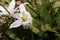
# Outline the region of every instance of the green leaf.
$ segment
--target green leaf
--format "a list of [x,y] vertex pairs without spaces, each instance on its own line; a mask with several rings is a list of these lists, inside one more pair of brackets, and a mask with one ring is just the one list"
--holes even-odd
[[42,25],[41,28],[42,31],[49,31],[57,33],[53,28],[50,28],[52,27],[48,24],[44,24],[46,25]]
[[12,31],[7,30],[6,33],[9,37],[15,39],[15,35],[16,36]]
[[52,30],[52,29],[49,24],[45,24],[46,29],[50,31]]
[[20,40],[21,39],[17,37],[16,34],[9,30],[7,30],[5,31],[6,35],[7,35],[11,38],[16,40]]
[[42,7],[40,11],[40,15],[43,20],[47,23],[51,24],[52,23],[52,19],[51,16],[46,9]]
[[58,25],[60,25],[60,13],[55,19]]
[[26,6],[27,9],[33,17],[37,17],[38,16],[35,12],[34,9],[29,6]]
[[46,29],[44,25],[41,25],[41,29],[42,31],[46,31]]
[[33,32],[40,36],[41,38],[43,33],[42,31],[41,31],[37,28],[32,25],[31,24],[29,28],[33,31],[31,32]]
[[6,0],[6,2],[10,3],[11,0]]

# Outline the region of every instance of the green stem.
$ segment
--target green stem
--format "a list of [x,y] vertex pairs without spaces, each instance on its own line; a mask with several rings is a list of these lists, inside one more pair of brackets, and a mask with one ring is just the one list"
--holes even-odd
[[33,36],[33,32],[31,32],[32,36],[32,40],[34,40]]
[[23,40],[25,39],[25,35],[23,38]]
[[32,31],[33,32],[40,36],[41,37],[43,33],[44,32],[42,32],[31,24],[29,26],[31,27],[29,27]]

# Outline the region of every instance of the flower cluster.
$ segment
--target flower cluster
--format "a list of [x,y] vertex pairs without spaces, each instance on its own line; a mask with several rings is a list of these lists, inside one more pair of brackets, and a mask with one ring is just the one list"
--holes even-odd
[[[16,21],[11,24],[9,28],[15,28],[21,26],[21,25],[26,26],[30,24],[32,24],[32,17],[28,11],[26,10],[25,5],[29,3],[26,3],[28,2],[20,4],[20,6],[18,6],[18,7],[14,9],[15,5],[15,0],[12,0],[9,5],[7,9],[10,13],[10,17],[11,15],[12,17],[18,19]],[[0,12],[1,10],[0,15],[9,15],[7,11],[1,6],[0,7]],[[16,14],[14,13],[17,8],[19,8],[20,11],[21,12]]]

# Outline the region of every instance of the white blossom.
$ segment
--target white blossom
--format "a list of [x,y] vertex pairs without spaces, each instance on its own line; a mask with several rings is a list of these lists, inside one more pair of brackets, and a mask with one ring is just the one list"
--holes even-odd
[[[17,14],[13,13],[12,16],[13,17],[17,19],[17,20],[10,25],[10,28],[15,28],[21,26],[21,25],[26,26],[30,24],[32,24],[32,17],[29,12],[27,12],[25,7],[26,3],[22,3],[24,4],[20,4],[20,7],[19,5],[20,11],[22,13]],[[22,10],[22,8],[23,8],[23,9]]]

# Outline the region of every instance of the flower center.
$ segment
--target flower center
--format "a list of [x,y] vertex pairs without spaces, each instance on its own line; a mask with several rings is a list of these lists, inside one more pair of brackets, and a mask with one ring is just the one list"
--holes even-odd
[[26,21],[27,20],[27,16],[24,15],[22,18],[23,21]]

